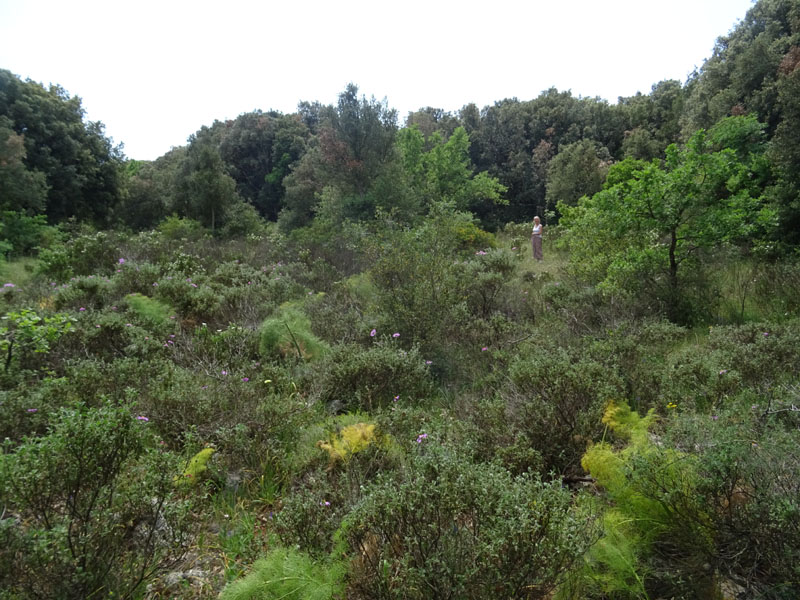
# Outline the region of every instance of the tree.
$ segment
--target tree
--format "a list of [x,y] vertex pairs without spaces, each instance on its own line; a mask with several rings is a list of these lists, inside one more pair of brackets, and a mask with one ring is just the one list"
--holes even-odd
[[221,125],[219,151],[231,177],[236,181],[237,191],[241,197],[255,206],[264,217],[275,221],[283,204],[285,189],[283,183],[292,166],[305,153],[309,131],[299,115],[282,115],[276,112],[265,113],[255,111],[241,115],[234,120]]
[[608,150],[589,140],[584,140],[564,146],[561,150],[549,163],[546,193],[547,207],[553,208],[560,203],[567,205],[574,205],[582,196],[591,195],[601,190],[610,160]]
[[689,289],[683,285],[685,276],[694,272],[701,266],[702,252],[724,244],[763,234],[774,222],[774,212],[764,204],[761,187],[753,183],[751,161],[741,161],[731,148],[714,151],[705,132],[701,130],[694,135],[684,149],[669,145],[663,166],[657,159],[648,163],[627,159],[611,167],[604,189],[590,198],[584,198],[574,208],[563,202],[559,205],[566,242],[572,250],[571,261],[573,270],[607,289],[630,294],[645,293],[664,306],[669,317],[677,321],[689,321],[695,307],[689,306]]
[[373,188],[395,161],[394,141],[397,130],[397,112],[389,109],[385,100],[380,102],[374,98],[358,97],[358,87],[351,82],[339,96],[337,106],[320,107],[301,104],[304,118],[312,120],[319,133],[309,141],[309,150],[294,165],[284,183],[286,190],[285,200],[279,221],[284,228],[291,229],[308,225],[312,218],[324,188],[337,188],[333,196],[340,198],[344,208],[339,213],[354,221],[373,217],[377,203]]
[[47,90],[41,85],[31,81],[24,82],[8,71],[0,69],[0,117],[5,117],[7,126],[24,141],[24,158],[20,159],[30,173],[43,173],[48,189],[45,210],[50,222],[57,222],[71,216],[105,225],[113,207],[119,198],[119,184],[118,173],[122,158],[121,149],[114,147],[109,139],[104,136],[103,124],[96,122],[84,123],[80,98],[70,95],[59,86],[52,86]]
[[196,219],[214,232],[217,226],[223,224],[226,210],[236,202],[241,200],[236,192],[235,182],[226,172],[219,151],[208,134],[208,128],[203,127],[199,132],[191,137],[186,157],[181,165],[176,184],[176,207],[180,214]]
[[46,177],[42,172],[29,170],[25,164],[26,152],[23,136],[16,134],[11,128],[10,120],[5,117],[0,117],[0,211],[14,211],[33,214],[42,212],[45,206],[47,191]]

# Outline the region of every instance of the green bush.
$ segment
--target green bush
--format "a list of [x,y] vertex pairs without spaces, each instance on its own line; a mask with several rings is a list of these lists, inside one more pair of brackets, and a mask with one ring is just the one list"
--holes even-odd
[[[695,513],[673,510],[675,518],[701,525],[703,537],[711,540],[711,550],[700,558],[724,579],[734,582],[745,589],[748,597],[783,599],[797,597],[800,587],[800,464],[798,453],[800,417],[792,408],[798,401],[797,390],[787,403],[775,403],[765,406],[756,404],[746,395],[736,399],[713,415],[682,414],[669,426],[665,442],[685,449],[692,454],[698,482],[688,499],[688,490],[658,480],[657,472],[642,470],[653,483],[643,490],[657,502],[678,508],[696,503],[702,507],[706,519],[698,519]],[[691,581],[691,572],[683,576]]]
[[622,394],[622,381],[601,364],[583,356],[582,352],[541,343],[520,354],[510,365],[507,382],[499,393],[505,404],[506,426],[524,436],[530,446],[541,454],[545,472],[553,471],[563,474],[576,474],[579,470],[579,461],[589,443],[599,438],[603,430],[601,418],[606,401]]
[[70,309],[77,311],[81,309],[100,309],[107,305],[111,299],[113,291],[113,287],[108,278],[91,275],[72,278],[68,283],[57,288],[54,301],[55,308],[59,310]]
[[49,433],[43,437],[26,439],[21,446],[0,456],[0,492],[4,506],[14,518],[0,520],[0,562],[12,568],[3,574],[2,586],[17,598],[86,598],[109,594],[129,599],[142,589],[143,582],[183,553],[179,545],[185,538],[184,507],[172,496],[172,476],[178,466],[169,454],[151,449],[153,443],[144,416],[133,417],[126,410],[108,406],[93,410],[79,406],[62,410]]
[[366,490],[365,497],[346,518],[339,534],[355,558],[351,570],[349,590],[359,598],[546,598],[563,575],[591,542],[594,528],[591,519],[572,506],[571,496],[557,484],[543,483],[532,477],[513,478],[506,471],[491,464],[474,464],[445,449],[428,445],[428,440],[421,438],[416,456],[401,473],[378,477]]
[[313,396],[333,412],[358,411],[372,411],[382,407],[392,406],[395,397],[400,396],[407,402],[416,402],[430,397],[434,390],[428,366],[416,348],[406,351],[391,341],[379,341],[369,348],[352,345],[338,345],[313,369],[311,386]]
[[103,232],[79,235],[64,243],[41,251],[39,257],[39,271],[50,279],[60,282],[67,281],[71,276],[109,275],[119,263],[120,257],[118,245],[125,240],[116,234]]

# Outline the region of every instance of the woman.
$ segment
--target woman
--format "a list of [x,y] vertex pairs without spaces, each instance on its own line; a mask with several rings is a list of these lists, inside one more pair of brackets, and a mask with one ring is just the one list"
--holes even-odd
[[542,244],[542,231],[543,227],[538,216],[535,216],[531,240],[533,253],[534,258],[538,261],[543,261]]

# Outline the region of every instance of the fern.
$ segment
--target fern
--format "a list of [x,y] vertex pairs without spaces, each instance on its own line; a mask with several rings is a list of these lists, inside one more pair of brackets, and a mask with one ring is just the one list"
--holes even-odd
[[175,311],[168,305],[158,300],[136,293],[126,295],[126,300],[128,305],[132,311],[149,324],[156,326],[162,325],[170,321],[170,316],[175,314]]
[[355,454],[363,450],[376,441],[375,424],[362,423],[358,423],[343,428],[339,433],[332,436],[328,442],[318,441],[318,446],[329,454],[332,463],[340,461],[346,462]]
[[260,331],[260,343],[259,348],[261,355],[265,358],[280,356],[284,358],[295,357],[306,361],[317,359],[324,355],[329,349],[328,345],[312,333],[310,319],[297,308],[289,304],[285,304],[280,307],[278,314],[265,320],[262,324]]
[[328,600],[342,597],[344,592],[344,578],[346,571],[344,563],[333,561],[323,564],[316,562],[300,551],[278,547],[253,565],[253,570],[249,575],[226,586],[219,596],[219,600]]
[[[656,540],[670,536],[686,536],[688,532],[697,546],[712,543],[697,524],[706,518],[703,508],[687,504],[697,497],[695,490],[697,475],[694,459],[678,451],[659,448],[651,442],[648,432],[656,418],[652,410],[643,418],[624,403],[609,402],[602,420],[615,435],[629,442],[623,449],[615,449],[605,441],[591,446],[583,456],[581,464],[604,490],[611,503],[603,518],[603,537],[592,547],[583,570],[570,582],[572,586],[600,589],[611,598],[649,598],[644,583],[649,570],[647,565]],[[699,521],[685,524],[682,515],[688,510]],[[577,594],[572,590],[568,592],[573,598],[582,597],[580,588]]]

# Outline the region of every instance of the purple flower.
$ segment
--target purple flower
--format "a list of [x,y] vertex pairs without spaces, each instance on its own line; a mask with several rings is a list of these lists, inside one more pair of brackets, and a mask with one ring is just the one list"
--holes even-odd
[[242,380],[242,382],[248,382],[249,380],[249,378],[247,377],[243,377]]
[[723,369],[719,371],[719,374],[720,376],[725,374],[729,371],[727,369]]
[[416,443],[420,444],[424,439],[427,439],[428,435],[427,433],[424,433],[419,435],[416,441]]
[[392,334],[393,339],[394,338],[396,338],[400,337],[400,333],[398,332],[396,332]]
[[320,506],[324,506],[326,507],[330,506],[330,502],[328,501],[323,501],[325,502],[320,502]]
[[149,421],[149,418],[145,416],[138,416],[135,418],[139,421],[141,421],[145,422]]
[[79,312],[82,312],[86,310],[84,307],[80,307],[79,310]]
[[7,288],[11,288],[16,287],[15,284],[8,282],[10,283],[4,283],[3,287]]
[[432,361],[430,360],[426,360],[425,363],[427,365],[431,365],[432,363]]
[[376,334],[376,329],[373,328],[370,332],[370,337],[374,337]]
[[[769,333],[768,332],[764,332],[763,335],[764,337],[768,337],[769,335]],[[6,285],[8,285],[7,283]]]
[[30,408],[26,410],[28,411],[26,412],[31,413],[35,413],[39,410],[36,408]]
[[228,375],[228,374],[227,370],[223,370],[222,369],[221,374],[224,376]]
[[130,323],[126,323],[126,327],[131,327],[134,326]]
[[151,285],[154,287],[158,287],[158,283],[156,282],[155,282]]
[[715,421],[718,420],[718,415],[713,415],[712,414],[711,419]]
[[124,258],[120,258],[118,261],[118,264],[123,265],[121,264],[125,264],[125,262],[126,262]]
[[398,395],[393,398],[394,403],[395,402],[397,402],[399,400],[400,396]]
[[488,351],[488,347],[485,346],[481,348],[481,352]]

